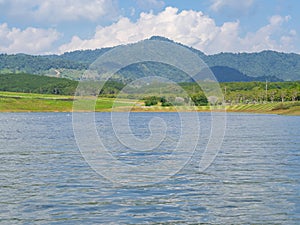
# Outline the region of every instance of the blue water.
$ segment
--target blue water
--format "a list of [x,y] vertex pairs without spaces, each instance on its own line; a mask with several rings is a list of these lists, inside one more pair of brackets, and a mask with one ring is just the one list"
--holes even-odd
[[[83,158],[76,144],[72,127],[72,115],[67,113],[5,113],[0,115],[0,224],[100,224],[104,223],[117,224],[169,223],[180,224],[186,223],[227,224],[298,224],[300,220],[300,117],[294,116],[260,115],[250,114],[228,114],[226,133],[221,149],[212,165],[202,173],[198,168],[199,158],[204,147],[200,145],[191,161],[178,173],[164,181],[146,186],[117,186],[94,171]],[[143,129],[151,116],[158,116],[172,122],[177,119],[174,113],[135,113],[131,115],[132,122],[132,131],[137,135],[149,135],[149,129]],[[109,128],[101,132],[99,127],[105,127],[110,117],[110,113],[96,113],[96,119],[100,135],[107,135],[107,145],[113,145]],[[200,117],[202,130],[203,145],[208,138],[209,124],[209,114],[202,113]],[[112,153],[125,161],[133,155],[128,151],[123,152],[116,143],[116,147],[120,152]],[[172,142],[178,135],[175,128],[169,147],[172,148]],[[134,153],[135,161],[137,156],[144,157]],[[163,154],[169,154],[168,148]]]

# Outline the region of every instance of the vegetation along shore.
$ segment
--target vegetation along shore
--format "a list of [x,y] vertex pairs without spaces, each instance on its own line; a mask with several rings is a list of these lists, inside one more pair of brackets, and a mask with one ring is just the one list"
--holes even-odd
[[[95,111],[100,112],[107,111],[111,111],[114,105],[114,110],[121,111],[127,110],[148,112],[149,111],[169,112],[178,110],[187,111],[191,109],[191,105],[195,106],[198,111],[205,112],[210,111],[212,107],[217,108],[225,104],[225,108],[229,112],[273,113],[276,114],[300,115],[300,81],[272,82],[261,82],[257,81],[247,82],[229,82],[219,83],[223,93],[223,99],[214,98],[214,96],[206,96],[210,93],[204,93],[197,83],[193,82],[180,82],[175,88],[174,84],[153,82],[146,85],[139,89],[135,86],[131,86],[118,81],[111,80],[105,83],[99,94],[97,93],[98,83],[92,82],[89,88],[94,88],[95,96],[98,95],[98,99],[95,106]],[[79,96],[74,96],[78,85],[78,81],[60,78],[27,74],[9,74],[0,76],[0,112],[71,112],[73,107],[73,102],[78,100]],[[209,82],[202,85],[211,85]],[[126,85],[126,91],[123,90]]]

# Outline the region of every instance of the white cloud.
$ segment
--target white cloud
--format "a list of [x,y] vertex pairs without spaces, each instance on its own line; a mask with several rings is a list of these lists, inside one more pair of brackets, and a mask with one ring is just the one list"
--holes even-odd
[[60,52],[70,51],[80,49],[92,49],[112,46],[136,42],[150,37],[154,35],[159,35],[198,49],[203,51],[208,54],[230,51],[231,52],[246,52],[259,51],[267,49],[271,49],[281,51],[291,51],[293,42],[296,36],[295,32],[285,30],[283,25],[291,18],[289,16],[283,17],[276,15],[270,18],[268,24],[254,32],[247,33],[244,37],[240,37],[240,25],[239,21],[231,22],[227,22],[220,26],[217,26],[214,20],[201,12],[192,10],[179,12],[176,8],[168,7],[164,10],[156,15],[152,13],[141,13],[140,18],[135,22],[131,22],[128,18],[122,17],[115,23],[109,26],[97,28],[94,35],[91,39],[82,39],[77,36],[73,37],[70,43],[62,45],[59,49]]
[[[293,43],[296,38],[296,33],[292,30],[286,32],[283,26],[290,18],[290,16],[283,17],[278,15],[273,15],[269,20],[269,24],[262,27],[254,33],[249,33],[242,39],[240,39],[239,45],[242,50],[247,51],[259,51],[267,49],[270,50],[274,50],[288,52],[293,51]],[[278,38],[274,37],[278,35]]]
[[243,11],[248,9],[253,5],[254,1],[255,0],[211,0],[212,3],[210,7],[213,11],[219,11],[223,9],[224,8],[230,8],[234,10],[243,10]]
[[280,38],[280,41],[282,45],[282,49],[290,49],[290,51],[296,50],[295,49],[293,45],[293,44],[295,41],[297,37],[297,32],[294,30],[292,30],[288,33],[290,34],[285,35]]
[[164,36],[176,41],[180,41],[194,46],[205,42],[213,35],[215,24],[213,20],[206,16],[204,16],[202,12],[188,11],[183,11],[179,14],[177,8],[168,7],[163,11],[156,15],[149,13],[141,13],[140,17],[137,22],[133,23],[127,18],[122,18],[117,22],[110,26],[97,28],[97,29],[93,38],[88,40],[82,40],[78,37],[73,37],[72,41],[68,44],[61,46],[60,51],[67,51],[82,48],[95,48],[106,47],[134,42],[151,37],[151,36],[156,35]]
[[52,29],[40,29],[29,27],[23,30],[16,28],[9,28],[7,24],[0,24],[0,52],[11,53],[18,53],[39,54],[46,53],[53,48],[52,44],[59,39],[60,35],[58,32]]
[[291,18],[292,17],[288,16],[283,17],[279,15],[273,15],[269,20],[270,24],[273,25],[280,25],[284,22],[288,22]]
[[22,18],[27,20],[30,19],[41,22],[47,22],[74,21],[84,19],[92,21],[96,21],[104,17],[110,18],[112,17],[116,17],[117,13],[117,5],[116,0],[49,0],[47,1],[43,0],[3,0],[0,4],[0,6],[3,10],[0,9],[1,14],[6,14],[12,17]]

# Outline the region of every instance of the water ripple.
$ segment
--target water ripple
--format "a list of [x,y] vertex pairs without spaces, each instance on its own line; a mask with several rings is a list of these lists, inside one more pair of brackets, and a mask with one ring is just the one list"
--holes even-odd
[[[0,224],[80,224],[84,223],[91,224],[141,224],[145,223],[156,224],[166,223],[171,224],[195,223],[214,224],[295,224],[300,221],[300,122],[299,117],[288,117],[272,115],[229,114],[227,132],[221,151],[212,166],[202,174],[198,172],[199,158],[204,149],[203,145],[208,138],[205,134],[209,129],[207,122],[208,114],[201,114],[202,138],[195,156],[184,169],[169,179],[158,184],[142,187],[117,187],[95,173],[83,159],[75,143],[70,116],[66,113],[6,113],[0,115]],[[170,153],[169,150],[150,153],[132,152],[121,147],[113,138],[107,121],[109,113],[100,113],[96,115],[99,129],[105,127],[100,135],[107,135],[106,144],[114,146],[114,155],[127,163],[140,163],[144,156],[150,161]],[[171,143],[179,137],[174,128],[174,133],[170,133],[162,149],[171,149],[175,146]],[[135,121],[142,121],[152,114],[137,113],[132,116]],[[133,123],[137,133],[147,132],[140,123]],[[174,121],[172,113],[165,116]]]

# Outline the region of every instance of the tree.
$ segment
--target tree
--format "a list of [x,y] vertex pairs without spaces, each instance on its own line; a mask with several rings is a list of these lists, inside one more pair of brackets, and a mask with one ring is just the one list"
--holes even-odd
[[216,105],[218,101],[218,97],[216,96],[209,96],[208,98],[208,102],[212,105]]
[[154,96],[150,96],[152,97],[147,97],[145,100],[145,106],[150,106],[159,104],[158,103],[158,99],[159,101],[158,97]]
[[208,100],[204,94],[196,94],[198,95],[193,95],[191,98],[195,105],[198,106],[206,106],[208,104]]
[[269,97],[272,103],[273,103],[275,98],[276,92],[275,90],[271,90],[273,91],[269,91]]
[[293,89],[292,91],[291,89],[291,95],[292,101],[296,101],[298,96],[298,90],[297,89]]
[[280,95],[282,103],[283,102],[285,101],[286,91],[285,90],[281,90]]

